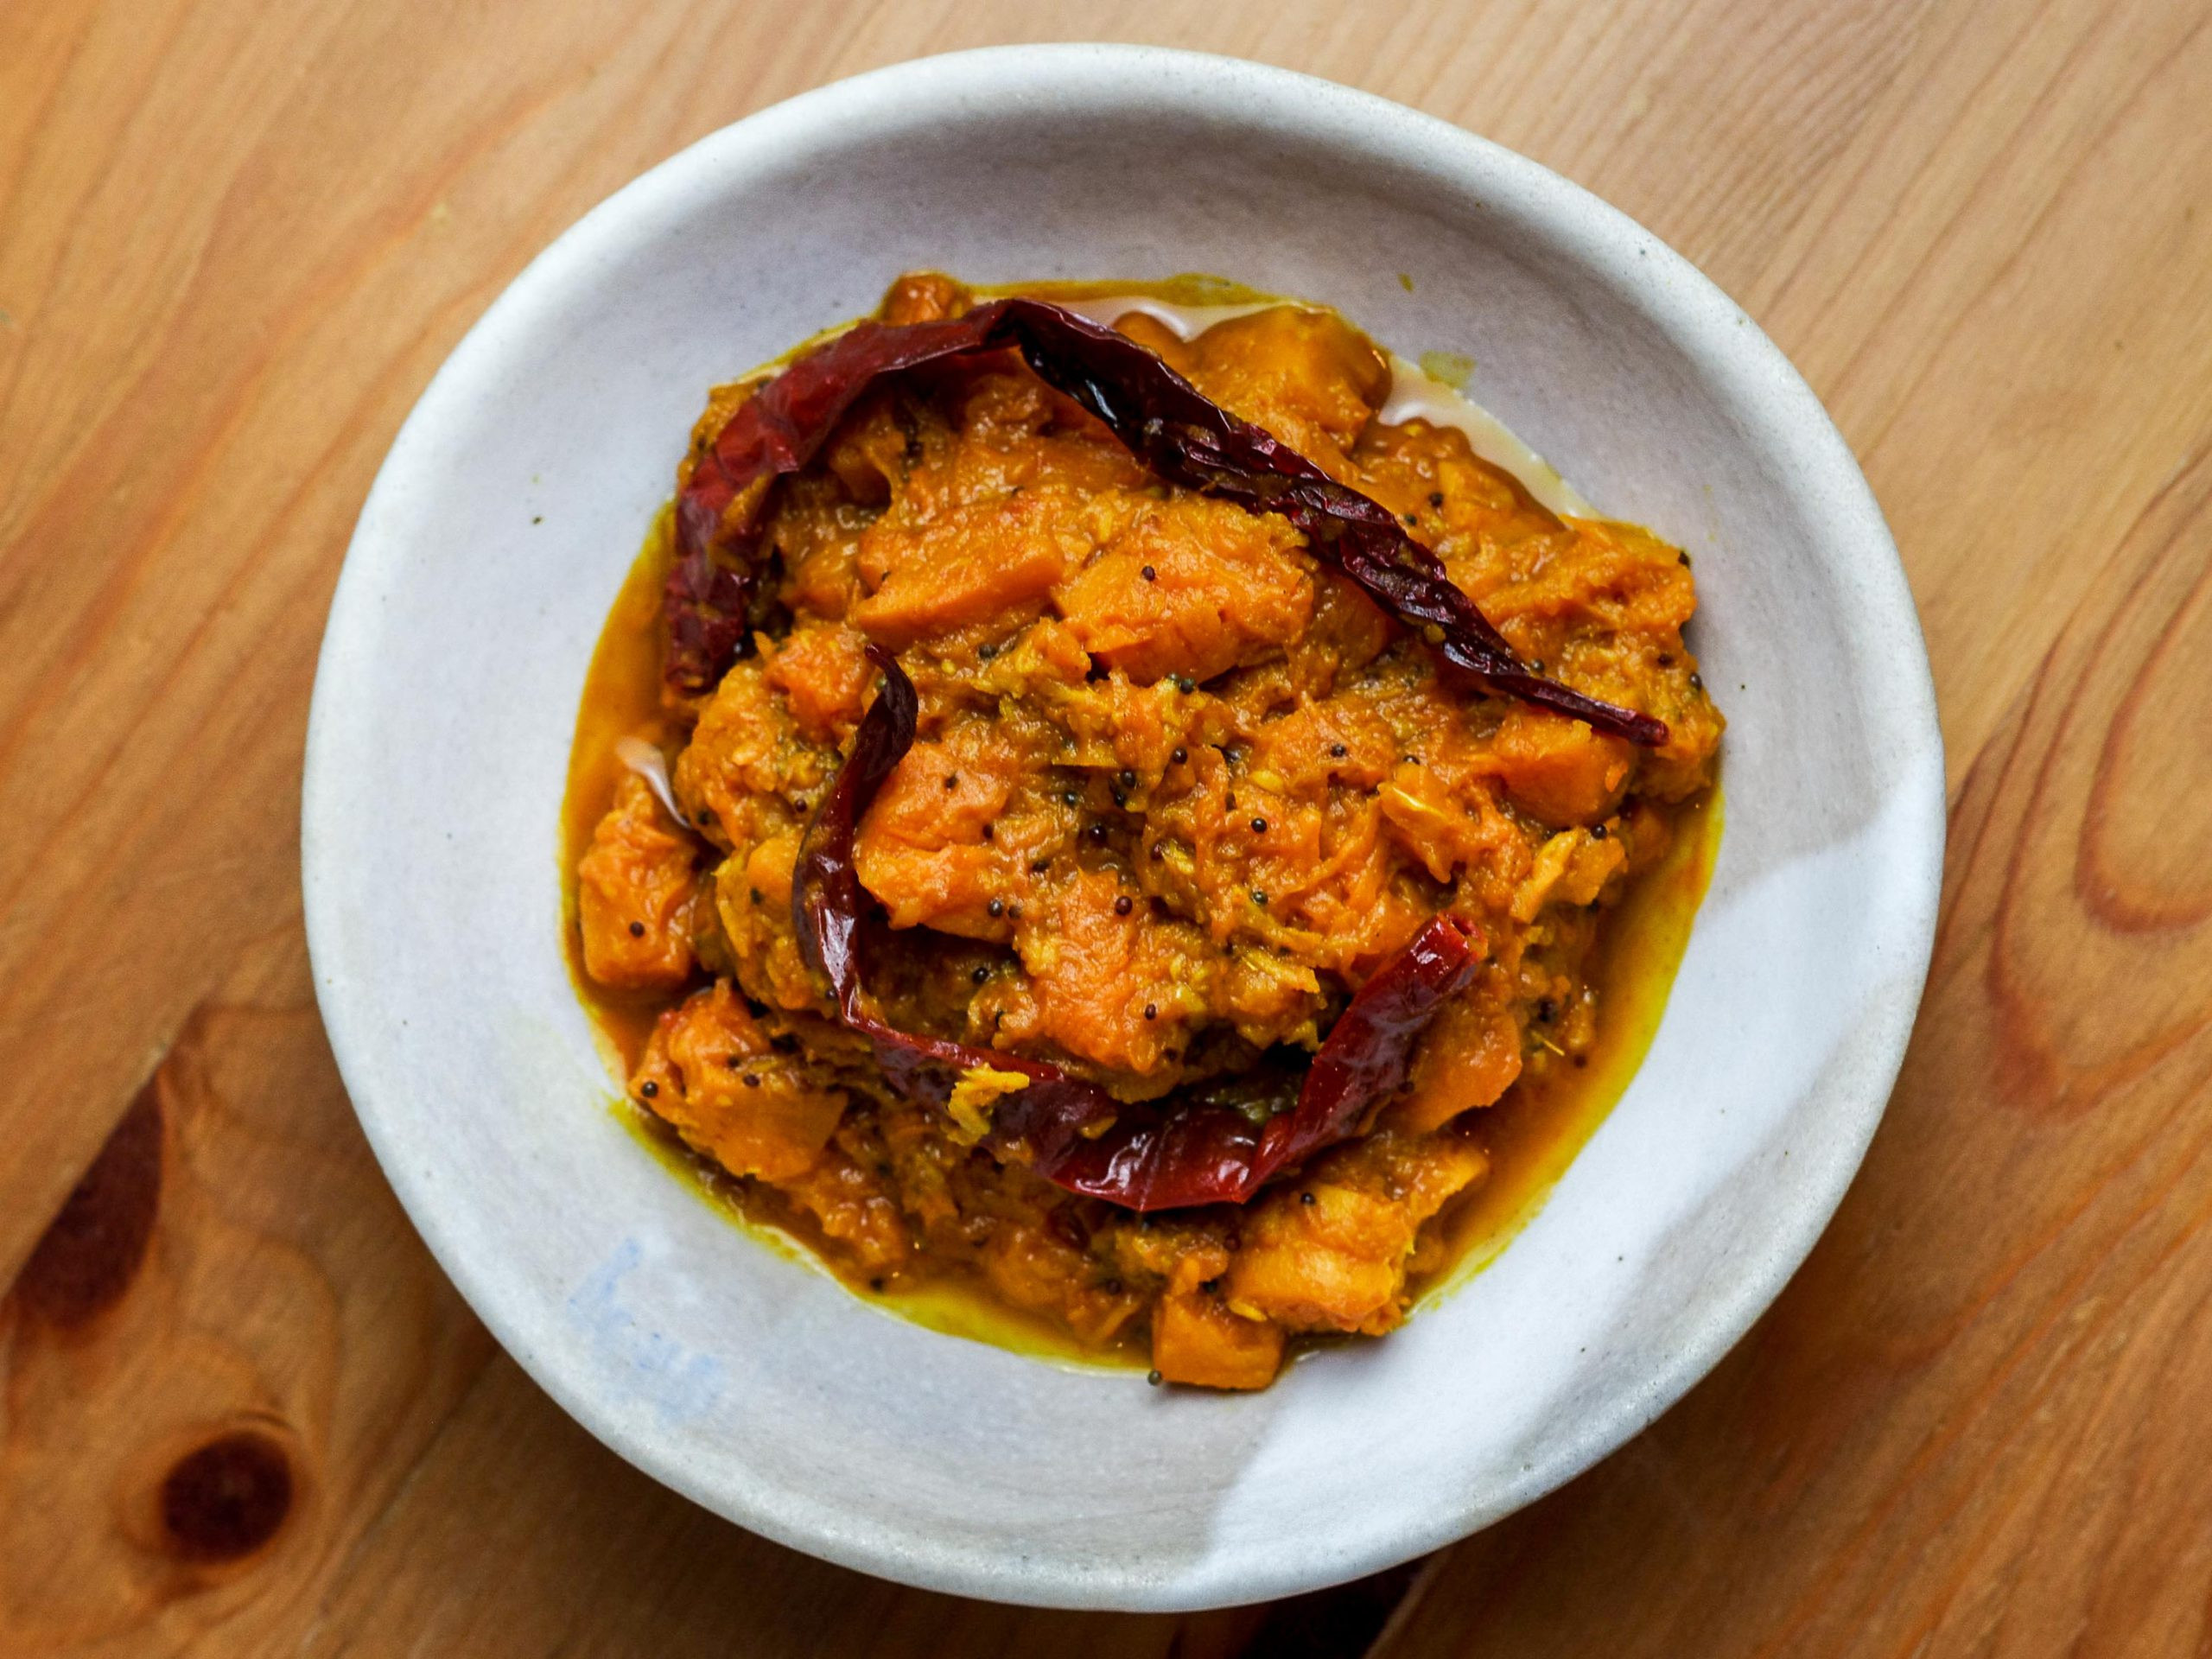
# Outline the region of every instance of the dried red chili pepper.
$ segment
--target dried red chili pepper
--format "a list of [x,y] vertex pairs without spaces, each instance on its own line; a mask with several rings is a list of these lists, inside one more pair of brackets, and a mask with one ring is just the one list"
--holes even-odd
[[1332,1028],[1306,1072],[1293,1109],[1273,1116],[1262,1127],[1232,1105],[1190,1103],[1127,1109],[1103,1133],[1090,1135],[1090,1123],[1071,1123],[1053,1102],[1029,1103],[1034,1087],[1001,1098],[997,1132],[1027,1141],[1039,1169],[1060,1185],[1140,1211],[1249,1199],[1274,1175],[1351,1135],[1370,1107],[1390,1096],[1405,1083],[1417,1041],[1440,1008],[1471,979],[1480,957],[1478,931],[1455,915],[1438,915],[1363,986]]
[[863,996],[858,933],[867,902],[853,859],[859,821],[915,740],[918,703],[914,685],[887,650],[871,645],[868,654],[885,677],[878,696],[861,721],[852,749],[809,825],[794,871],[792,914],[803,951],[830,984],[842,1022],[871,1039],[884,1071],[906,1093],[943,1103],[957,1073],[979,1065],[1027,1076],[1028,1085],[999,1097],[991,1144],[995,1152],[1020,1159],[1063,1187],[1139,1211],[1250,1199],[1272,1176],[1351,1135],[1369,1107],[1403,1085],[1418,1039],[1442,1004],[1468,982],[1479,958],[1479,931],[1454,915],[1438,916],[1363,985],[1336,1022],[1303,1077],[1294,1108],[1258,1122],[1233,1105],[1198,1097],[1130,1105],[1046,1062],[899,1029],[870,1011]]
[[[798,940],[810,964],[830,985],[842,1022],[874,1040],[884,1069],[911,1092],[925,1091],[918,1080],[927,1062],[960,1071],[980,1064],[1025,1073],[1039,1083],[1064,1083],[1096,1098],[1096,1110],[1086,1101],[1084,1122],[1114,1108],[1110,1096],[1045,1063],[899,1030],[869,1012],[861,995],[859,929],[868,900],[861,886],[852,854],[859,823],[883,784],[913,745],[918,702],[912,683],[887,649],[870,644],[867,654],[883,676],[882,686],[856,729],[853,747],[810,821],[793,869],[792,915]],[[935,1090],[941,1096],[949,1080]]]
[[973,311],[960,319],[898,327],[865,321],[796,359],[741,404],[697,462],[677,499],[677,556],[664,591],[665,674],[679,690],[694,693],[709,690],[743,648],[747,614],[758,578],[757,563],[765,492],[756,492],[729,523],[733,504],[755,483],[803,468],[855,402],[880,377],[982,346],[988,320],[979,328]]
[[756,575],[762,491],[733,515],[732,507],[755,482],[804,467],[859,396],[880,377],[955,355],[1015,346],[1040,378],[1084,405],[1159,477],[1192,490],[1284,517],[1300,531],[1315,556],[1330,562],[1488,690],[1541,706],[1647,747],[1664,743],[1668,729],[1660,720],[1585,696],[1529,670],[1428,550],[1408,537],[1395,514],[1360,493],[1335,481],[1297,452],[1213,403],[1154,353],[1122,334],[1046,302],[1015,296],[984,303],[957,319],[908,325],[863,322],[796,360],[738,409],[693,471],[677,500],[678,557],[666,588],[667,676],[682,690],[707,691],[740,650]]

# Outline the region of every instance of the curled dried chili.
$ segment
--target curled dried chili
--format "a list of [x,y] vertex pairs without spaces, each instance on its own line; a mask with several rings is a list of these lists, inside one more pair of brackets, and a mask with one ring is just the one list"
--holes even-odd
[[1202,1091],[1157,1103],[1128,1103],[1046,1062],[899,1029],[873,1011],[862,988],[860,933],[867,902],[853,859],[859,821],[915,740],[918,702],[912,682],[887,651],[872,645],[868,656],[883,675],[881,689],[860,722],[852,748],[810,822],[794,870],[793,923],[810,965],[828,981],[842,1021],[870,1039],[886,1074],[907,1093],[943,1102],[959,1074],[978,1068],[1020,1074],[1027,1083],[998,1097],[989,1143],[1000,1154],[1020,1159],[1063,1187],[1140,1211],[1250,1198],[1270,1177],[1351,1135],[1368,1109],[1404,1084],[1417,1041],[1437,1011],[1471,978],[1483,950],[1479,930],[1455,915],[1438,915],[1360,988],[1313,1057],[1289,1109],[1260,1118]]
[[1122,334],[1047,302],[1016,296],[987,302],[955,319],[905,325],[865,321],[795,360],[739,408],[696,463],[677,499],[677,556],[665,590],[666,674],[680,690],[708,691],[741,649],[759,570],[759,545],[767,481],[805,466],[858,397],[880,378],[951,356],[1016,346],[1039,378],[1090,410],[1153,472],[1168,482],[1286,518],[1305,536],[1313,555],[1333,565],[1484,689],[1558,712],[1645,747],[1667,741],[1663,721],[1581,694],[1532,671],[1389,509],[1332,479],[1296,451],[1215,404],[1153,353]]

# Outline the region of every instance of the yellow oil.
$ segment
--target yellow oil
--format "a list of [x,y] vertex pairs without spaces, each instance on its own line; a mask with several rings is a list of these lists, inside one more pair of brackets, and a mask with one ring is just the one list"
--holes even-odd
[[1582,1068],[1554,1059],[1541,1077],[1523,1076],[1493,1107],[1471,1115],[1475,1137],[1491,1159],[1488,1179],[1444,1217],[1447,1249],[1446,1264],[1417,1287],[1420,1306],[1448,1294],[1497,1257],[1533,1217],[1635,1077],[1655,1037],[1717,858],[1725,814],[1717,787],[1688,806],[1675,818],[1675,836],[1662,861],[1642,874],[1607,918],[1588,976],[1598,993],[1599,1029]]
[[1066,303],[1128,296],[1151,299],[1168,305],[1198,307],[1282,303],[1282,297],[1227,278],[1205,273],[1185,273],[1156,281],[1047,281],[976,288],[975,292],[990,297],[1020,296]]
[[664,506],[656,518],[615,600],[594,650],[579,708],[563,801],[560,849],[564,943],[571,981],[591,1014],[605,1058],[624,1077],[640,1055],[663,999],[611,992],[594,984],[583,971],[575,872],[625,770],[616,747],[626,735],[666,746],[680,729],[664,701],[658,639],[661,594],[672,556],[673,511]]
[[[919,1286],[877,1290],[862,1276],[840,1269],[806,1218],[785,1210],[774,1191],[737,1179],[689,1147],[661,1121],[618,1093],[611,1096],[610,1108],[635,1140],[693,1195],[760,1244],[785,1259],[833,1278],[872,1307],[932,1331],[999,1347],[1070,1370],[1137,1371],[1150,1363],[1141,1344],[1127,1340],[1103,1346],[1086,1345],[1058,1323],[1010,1307],[992,1297],[979,1281],[962,1269]],[[622,1040],[608,1031],[611,1046]],[[588,1006],[594,998],[579,986]]]

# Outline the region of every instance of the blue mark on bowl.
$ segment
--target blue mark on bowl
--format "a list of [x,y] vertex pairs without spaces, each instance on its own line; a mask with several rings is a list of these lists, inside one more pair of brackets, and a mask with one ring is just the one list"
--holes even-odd
[[609,1369],[626,1373],[633,1398],[653,1408],[665,1427],[702,1417],[719,1407],[728,1379],[720,1360],[646,1323],[624,1294],[625,1282],[642,1262],[644,1251],[638,1238],[626,1237],[567,1299],[566,1310],[597,1358]]

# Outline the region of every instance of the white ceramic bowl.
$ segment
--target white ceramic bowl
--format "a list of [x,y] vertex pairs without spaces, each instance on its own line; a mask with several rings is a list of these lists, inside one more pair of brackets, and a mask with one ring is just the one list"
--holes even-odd
[[[544,252],[494,304],[438,374],[397,438],[361,516],[327,624],[309,734],[303,830],[307,916],[321,1010],[358,1113],[392,1184],[442,1265],[505,1347],[569,1412],[627,1459],[730,1519],[803,1549],[892,1579],[988,1598],[1064,1605],[1171,1609],[1276,1597],[1373,1570],[1461,1536],[1557,1486],[1650,1422],[1738,1338],[1809,1250],[1859,1163],[1899,1065],[1930,949],[1943,834],[1943,773],[1929,680],[1912,604],[1884,522],[1845,443],[1777,348],[1707,278],[1622,214],[1538,166],[1452,127],[1336,86],[1230,60],[1118,47],[989,50],[906,64],[809,93],[714,135],[617,194]],[[902,1323],[748,1237],[693,1196],[617,1123],[607,1076],[563,969],[556,831],[565,763],[587,658],[708,386],[873,303],[892,275],[918,265],[982,282],[1211,272],[1334,304],[1401,352],[1458,351],[1478,365],[1472,391],[1598,502],[1692,549],[1703,600],[1694,640],[1728,718],[1726,841],[1663,1025],[1636,1083],[1529,1227],[1490,1270],[1384,1341],[1319,1355],[1249,1397],[1147,1389],[1135,1376],[1077,1373]]]

